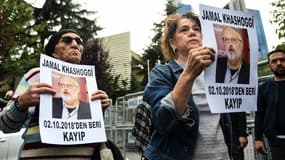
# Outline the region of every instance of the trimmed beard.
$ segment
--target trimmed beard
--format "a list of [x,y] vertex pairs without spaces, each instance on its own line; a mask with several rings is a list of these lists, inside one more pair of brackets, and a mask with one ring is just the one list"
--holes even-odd
[[278,77],[285,77],[285,69],[283,68],[279,68],[275,71],[272,71],[275,76]]
[[64,102],[68,102],[73,101],[79,97],[72,95],[65,96],[67,95],[61,94],[61,96]]
[[229,50],[227,53],[227,56],[230,61],[231,60],[236,60],[240,59],[242,54],[241,53],[233,52],[231,54]]

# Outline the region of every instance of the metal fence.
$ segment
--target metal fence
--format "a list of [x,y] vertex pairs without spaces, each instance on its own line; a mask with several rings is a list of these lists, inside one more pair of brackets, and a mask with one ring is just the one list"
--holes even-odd
[[[139,157],[139,153],[138,153],[134,143],[134,138],[132,135],[132,129],[134,125],[135,116],[136,110],[136,106],[140,103],[142,98],[143,92],[138,92],[136,93],[128,94],[122,97],[117,98],[114,106],[108,108],[105,112],[105,125],[106,131],[108,138],[114,141],[117,145],[123,154],[125,158],[128,156],[128,153],[135,154]],[[247,127],[249,135],[248,138],[248,144],[244,151],[245,155],[245,160],[271,160],[271,155],[269,151],[266,155],[259,154],[255,151],[254,146],[254,112],[249,112],[251,113],[247,113]],[[267,142],[265,147],[269,148]]]
[[105,125],[107,137],[112,140],[118,146],[122,153],[125,158],[129,157],[128,156],[127,153],[132,154],[132,157],[137,156],[135,157],[139,157],[139,154],[137,149],[135,146],[135,140],[133,136],[132,135],[132,129],[134,125],[135,116],[136,112],[136,107],[141,101],[141,99],[143,92],[136,92],[138,93],[128,94],[122,97],[117,98],[117,99],[114,106],[109,107],[105,112]]
[[[255,141],[254,134],[254,122],[255,112],[249,112],[251,113],[247,113],[247,133],[249,134],[248,139],[248,144],[246,148],[244,150],[245,160],[272,160],[270,152],[268,151],[266,155],[262,155],[262,154],[256,152],[254,148],[254,139]],[[264,137],[265,141],[266,148],[269,148],[268,143]]]

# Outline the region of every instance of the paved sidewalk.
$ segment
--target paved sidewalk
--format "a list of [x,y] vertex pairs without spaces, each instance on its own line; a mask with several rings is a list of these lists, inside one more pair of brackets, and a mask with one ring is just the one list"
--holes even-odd
[[126,156],[125,160],[140,160],[140,156],[138,152],[126,152]]
[[[248,144],[244,151],[245,153],[245,160],[255,160],[254,155],[253,143],[253,139],[252,135],[249,135],[248,138]],[[131,151],[127,152],[126,153],[125,157],[126,156],[125,160],[140,160],[140,154],[137,152],[129,152]],[[261,160],[261,158],[257,158],[257,160]]]

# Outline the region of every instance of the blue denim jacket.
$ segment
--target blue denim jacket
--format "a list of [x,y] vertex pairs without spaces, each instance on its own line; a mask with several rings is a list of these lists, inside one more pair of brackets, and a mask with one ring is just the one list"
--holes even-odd
[[174,60],[170,60],[167,65],[157,65],[152,69],[151,74],[151,78],[148,84],[145,89],[144,93],[143,100],[150,104],[153,118],[154,128],[154,132],[148,145],[143,155],[150,160],[190,160],[192,159],[197,138],[199,121],[199,112],[194,103],[192,95],[189,98],[187,108],[184,114],[180,117],[176,116],[175,110],[172,98],[171,92],[178,78],[183,70]]

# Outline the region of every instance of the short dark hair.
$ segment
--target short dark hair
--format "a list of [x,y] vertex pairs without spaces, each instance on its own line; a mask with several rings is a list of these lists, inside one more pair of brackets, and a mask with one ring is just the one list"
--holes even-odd
[[281,52],[281,53],[285,54],[285,51],[281,49],[277,49],[270,51],[267,55],[268,62],[269,64],[269,59],[270,55],[271,55],[277,52]]

